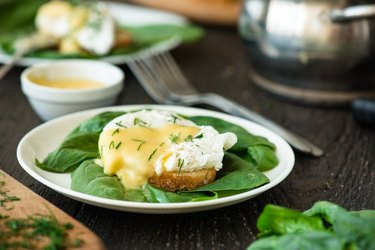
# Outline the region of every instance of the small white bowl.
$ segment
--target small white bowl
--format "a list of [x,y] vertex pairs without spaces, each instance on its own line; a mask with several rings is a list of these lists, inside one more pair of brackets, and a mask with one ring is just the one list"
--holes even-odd
[[[120,68],[106,62],[93,60],[84,60],[78,59],[76,60],[60,60],[55,62],[38,64],[24,70],[21,75],[22,90],[28,99],[35,112],[45,121],[52,119],[59,116],[74,112],[93,108],[113,105],[116,101],[118,94],[123,90],[124,74]],[[102,83],[103,87],[95,88],[69,89],[56,88],[41,85],[32,81],[33,78],[42,78],[42,77],[50,81],[65,79],[82,79],[94,81]]]

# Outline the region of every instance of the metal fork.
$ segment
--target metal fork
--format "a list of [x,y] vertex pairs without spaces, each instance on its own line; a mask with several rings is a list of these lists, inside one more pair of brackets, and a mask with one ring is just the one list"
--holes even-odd
[[191,85],[184,75],[171,55],[166,51],[161,53],[149,53],[135,56],[131,56],[128,65],[137,78],[148,93],[156,102],[166,104],[176,104],[190,106],[201,104],[207,104],[220,109],[230,114],[242,117],[255,122],[268,128],[281,136],[294,148],[302,152],[316,156],[323,156],[323,150],[307,140],[297,135],[255,112],[250,110],[243,106],[231,100],[217,94],[211,93],[199,93],[195,87]]

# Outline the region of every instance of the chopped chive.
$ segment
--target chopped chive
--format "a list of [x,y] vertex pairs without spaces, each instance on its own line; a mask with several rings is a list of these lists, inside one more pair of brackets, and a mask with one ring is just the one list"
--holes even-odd
[[122,142],[121,141],[116,145],[115,149],[117,149],[121,146]]
[[109,143],[109,149],[114,148],[115,148],[114,141],[111,141],[110,145]]
[[158,146],[161,147],[164,145],[164,142],[163,142]]
[[139,151],[141,147],[145,142],[144,140],[136,139],[132,139],[133,141],[140,142],[140,144],[138,146],[137,151]]
[[180,118],[179,117],[175,115],[172,114],[169,120],[167,121],[174,123],[176,123],[176,120]]
[[203,133],[202,133],[198,135],[194,138],[196,139],[200,139],[204,137]]
[[118,133],[119,133],[119,128],[118,128],[112,133],[112,137],[113,136]]
[[102,145],[100,146],[100,150],[99,154],[102,159],[103,149],[104,145]]
[[115,124],[120,127],[127,128],[125,125],[122,125],[122,121],[118,122],[115,123]]
[[137,151],[139,151],[141,147],[145,142],[146,141],[144,141],[140,143],[137,149]]
[[150,155],[148,159],[148,161],[150,161],[152,157],[153,157],[156,152],[158,148],[156,148]]
[[144,142],[144,140],[138,139],[132,139],[132,141],[140,142]]
[[180,136],[180,133],[176,134],[178,135],[172,133],[172,134],[169,135],[169,138],[171,142],[177,144]]
[[178,173],[180,173],[183,165],[184,164],[184,160],[180,160],[182,159],[180,157],[178,160],[178,167],[179,169]]
[[187,142],[192,142],[193,140],[193,136],[192,135],[188,135],[185,139],[184,141]]
[[142,120],[138,118],[135,118],[133,124],[136,125],[143,126],[147,126],[147,123]]

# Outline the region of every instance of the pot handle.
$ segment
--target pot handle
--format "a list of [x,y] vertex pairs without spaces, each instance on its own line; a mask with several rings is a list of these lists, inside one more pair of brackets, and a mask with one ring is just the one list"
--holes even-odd
[[330,16],[331,21],[336,22],[344,22],[351,21],[368,18],[375,17],[375,4],[371,4],[367,5],[363,5],[353,6],[342,9],[338,9],[331,11]]

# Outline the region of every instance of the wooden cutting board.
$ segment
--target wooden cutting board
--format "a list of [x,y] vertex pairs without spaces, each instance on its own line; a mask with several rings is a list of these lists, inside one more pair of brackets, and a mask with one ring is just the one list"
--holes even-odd
[[[77,245],[80,247],[68,247],[65,249],[76,249],[99,250],[106,249],[102,241],[97,235],[73,218],[49,202],[26,187],[1,170],[0,171],[0,231],[9,230],[4,220],[14,221],[16,219],[23,219],[27,220],[31,218],[50,218],[55,217],[59,225],[70,224],[74,226],[70,229],[66,231],[67,235],[63,238],[70,244],[79,241],[83,242]],[[42,237],[36,241],[32,241],[36,249],[43,249],[50,240],[48,237]],[[8,241],[17,240],[17,238],[13,238]],[[3,217],[7,215],[7,219]],[[20,238],[25,237],[17,236]],[[0,242],[2,244],[5,242]]]
[[156,0],[131,0],[132,2],[150,7],[157,8],[178,13],[184,15],[192,20],[204,23],[214,24],[228,26],[235,26],[237,23],[241,8],[242,4],[242,0]]

